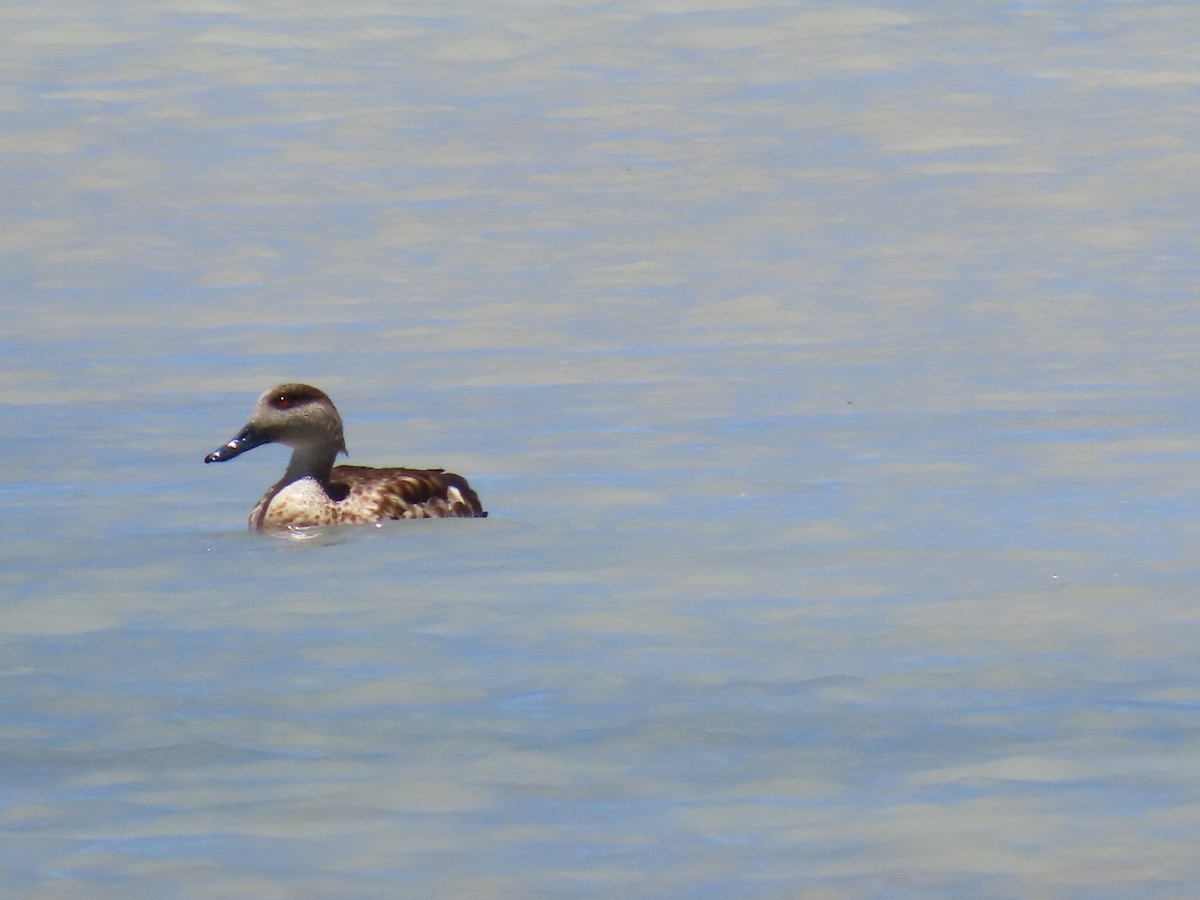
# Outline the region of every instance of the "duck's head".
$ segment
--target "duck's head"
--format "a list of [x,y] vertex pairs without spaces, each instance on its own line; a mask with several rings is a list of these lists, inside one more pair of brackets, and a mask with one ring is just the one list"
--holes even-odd
[[346,453],[342,421],[333,403],[325,393],[309,384],[287,383],[271,388],[260,397],[246,426],[225,444],[205,457],[205,463],[226,461],[263,444],[275,442],[289,446],[306,457],[317,458],[327,456],[330,462],[340,453]]

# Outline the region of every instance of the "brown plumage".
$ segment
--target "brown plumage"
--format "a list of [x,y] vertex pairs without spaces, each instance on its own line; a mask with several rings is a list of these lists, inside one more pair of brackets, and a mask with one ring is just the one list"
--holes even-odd
[[487,516],[476,494],[463,477],[437,469],[377,468],[332,465],[338,454],[346,452],[341,418],[329,397],[314,386],[293,383],[276,386],[261,396],[247,425],[236,436],[205,458],[205,462],[223,462],[264,443],[279,442],[294,448],[285,476],[268,490],[253,509],[248,523],[252,530],[271,530],[315,526],[373,523],[388,519]]

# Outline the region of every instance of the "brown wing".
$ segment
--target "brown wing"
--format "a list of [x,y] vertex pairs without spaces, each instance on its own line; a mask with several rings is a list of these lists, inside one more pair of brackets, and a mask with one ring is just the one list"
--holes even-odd
[[479,498],[464,477],[439,469],[375,468],[342,465],[332,469],[329,489],[331,497],[348,512],[355,509],[363,514],[365,520],[453,517],[485,517]]

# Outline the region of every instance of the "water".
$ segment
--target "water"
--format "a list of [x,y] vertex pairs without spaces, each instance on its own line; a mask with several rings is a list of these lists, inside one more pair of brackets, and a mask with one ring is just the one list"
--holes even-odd
[[[0,621],[0,885],[13,897],[1183,897],[1200,882],[1196,473],[1197,40],[1200,9],[1157,3],[874,4],[715,2],[344,4],[124,4],[119,11],[68,0],[0,11],[2,206]],[[269,446],[222,467],[200,462],[243,423],[259,391],[288,378],[315,382],[340,404],[354,464],[443,465],[468,476],[492,514],[487,520],[388,524],[293,541],[246,534],[244,518],[286,459]]]

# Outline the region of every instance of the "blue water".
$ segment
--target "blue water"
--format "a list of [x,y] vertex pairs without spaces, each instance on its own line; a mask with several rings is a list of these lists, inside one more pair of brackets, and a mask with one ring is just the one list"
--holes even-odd
[[[1195,356],[1197,9],[1153,2],[1041,4],[630,3],[216,6],[127,4],[114,11],[69,1],[1,12],[0,311],[0,886],[17,898],[242,897],[1187,897],[1199,882],[1200,691]],[[492,514],[485,520],[394,523],[288,540],[246,533],[246,514],[287,461],[277,446],[213,467],[201,459],[241,427],[260,391],[283,379],[317,383],[340,405],[353,464],[444,466],[468,476]]]

